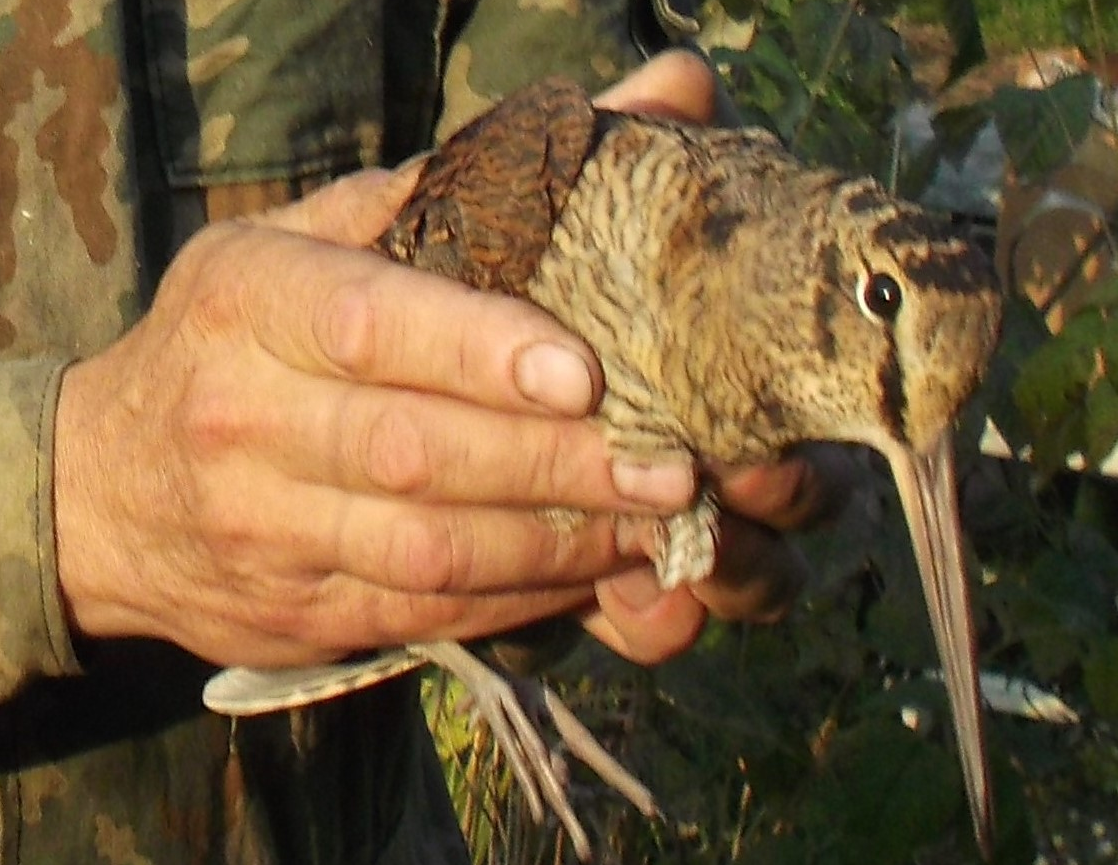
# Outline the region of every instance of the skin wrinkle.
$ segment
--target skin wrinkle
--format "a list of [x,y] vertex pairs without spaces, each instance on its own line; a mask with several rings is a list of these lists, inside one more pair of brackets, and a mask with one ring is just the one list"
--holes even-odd
[[826,282],[819,285],[815,293],[816,312],[815,321],[818,348],[825,360],[832,361],[837,357],[837,346],[832,324],[837,311],[837,304],[833,294],[825,289],[826,284],[841,284],[841,279],[838,262],[838,250],[835,244],[829,243],[822,248],[820,255],[821,263],[827,275]]

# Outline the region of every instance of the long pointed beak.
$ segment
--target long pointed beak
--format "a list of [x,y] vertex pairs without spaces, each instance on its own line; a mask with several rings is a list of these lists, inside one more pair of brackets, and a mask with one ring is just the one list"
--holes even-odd
[[976,840],[984,858],[990,858],[993,815],[990,780],[981,716],[976,639],[961,545],[951,428],[940,436],[925,456],[900,446],[891,447],[886,454],[895,477],[912,538],[923,589],[944,674]]

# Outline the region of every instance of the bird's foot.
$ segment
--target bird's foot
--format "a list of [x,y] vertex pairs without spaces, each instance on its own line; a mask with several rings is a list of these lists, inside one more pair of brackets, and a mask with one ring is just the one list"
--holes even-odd
[[[704,487],[691,508],[662,519],[626,515],[618,517],[619,547],[628,553],[642,552],[652,560],[661,587],[669,591],[682,584],[698,582],[710,576],[715,568],[719,529],[718,524],[719,513],[716,494],[708,487]],[[585,512],[567,509],[549,509],[544,512],[545,518],[560,531],[572,531],[584,524],[588,517]]]
[[[545,744],[538,725],[525,708],[525,702],[533,703],[533,713],[548,715],[567,750],[596,772],[604,781],[624,796],[647,816],[655,816],[658,810],[651,792],[608,753],[551,689],[536,680],[520,680],[516,688],[500,673],[487,665],[458,643],[445,641],[408,645],[408,651],[451,672],[462,682],[473,697],[478,711],[487,721],[524,794],[533,817],[538,823],[544,819],[544,801],[552,809],[568,834],[579,860],[586,861],[591,857],[590,841],[568,798],[566,765],[559,753]],[[527,697],[523,700],[517,689],[527,689]]]
[[704,489],[691,510],[676,514],[664,520],[657,526],[654,562],[661,586],[667,591],[682,584],[697,582],[707,578],[714,571],[718,536],[718,510],[716,496],[710,489]]

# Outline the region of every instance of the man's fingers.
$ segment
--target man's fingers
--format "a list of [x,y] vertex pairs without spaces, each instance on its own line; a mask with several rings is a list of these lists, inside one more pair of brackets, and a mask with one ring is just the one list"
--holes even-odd
[[712,71],[702,59],[690,51],[676,50],[660,54],[618,83],[598,96],[594,101],[600,107],[614,110],[653,113],[687,121],[702,123],[709,122],[714,115],[715,88]]
[[[331,661],[370,646],[395,646],[412,642],[445,639],[465,640],[518,627],[539,616],[558,615],[586,604],[593,594],[589,586],[529,590],[480,598],[439,595],[423,595],[384,588],[340,571],[316,580],[303,603],[292,602],[301,595],[298,586],[289,586],[286,591],[256,596],[220,597],[221,604],[208,615],[197,615],[184,622],[168,616],[169,621],[159,630],[177,643],[214,663],[268,667],[294,666]],[[213,656],[211,646],[224,646],[219,658]],[[192,597],[190,607],[199,607]]]
[[636,569],[595,583],[597,605],[582,616],[584,625],[593,635],[623,655],[642,664],[657,663],[692,644],[709,613],[721,619],[769,623],[784,615],[811,574],[811,567],[800,551],[774,530],[729,514],[723,517],[723,536],[717,570],[710,578],[669,592],[661,591],[650,566]]
[[[299,484],[247,461],[225,467],[223,488],[198,490],[192,503],[199,522],[198,545],[205,549],[214,568],[245,575],[244,588],[290,603],[274,590],[273,580],[303,574],[310,580],[338,570],[391,590],[454,595],[483,594],[519,590],[529,574],[534,587],[570,585],[615,569],[620,561],[610,515],[589,516],[575,528],[558,528],[535,510],[477,506],[468,508],[421,504],[394,498],[352,495],[322,485]],[[226,488],[252,482],[256,506],[248,507]]]
[[596,605],[582,616],[582,623],[588,632],[623,656],[637,663],[652,664],[661,662],[690,646],[698,636],[706,617],[706,609],[684,586],[668,593],[660,589],[651,566],[645,565],[595,583]]
[[[261,347],[294,368],[362,383],[388,385],[452,396],[501,410],[582,416],[596,404],[602,389],[601,371],[591,351],[541,310],[524,301],[474,291],[454,281],[399,265],[372,253],[344,249],[307,237],[242,224],[213,227],[186,252],[177,267],[196,271],[182,275],[190,285],[204,286],[209,296],[198,300],[195,326],[205,331],[234,330],[245,318]],[[210,267],[221,267],[220,273],[207,273]]]
[[607,447],[598,429],[591,422],[549,420],[530,415],[512,415],[481,409],[458,400],[392,388],[368,386],[306,376],[283,376],[277,372],[273,378],[264,373],[255,385],[271,396],[261,401],[245,393],[245,410],[198,423],[200,446],[220,448],[233,440],[254,449],[294,480],[322,484],[359,494],[378,494],[434,503],[481,504],[517,507],[547,507],[560,501],[585,510],[615,510],[632,506],[614,492]]
[[720,500],[736,513],[776,529],[785,530],[805,527],[836,514],[846,502],[860,475],[854,451],[847,445],[828,443],[807,443],[796,448],[782,462],[722,473],[719,489]]
[[[593,409],[603,388],[599,366],[590,349],[541,311],[525,302],[474,293],[457,283],[397,265],[363,251],[389,226],[416,183],[422,163],[421,158],[395,172],[365,171],[343,179],[299,202],[240,223],[239,228],[212,229],[200,255],[202,262],[239,263],[210,281],[224,290],[209,307],[220,316],[232,303],[253,316],[260,342],[290,365],[312,372],[344,376],[355,381],[413,388],[454,396],[499,409],[579,416]],[[699,121],[710,115],[712,85],[710,69],[691,54],[676,51],[656,59],[599,98],[603,106],[654,111]],[[249,286],[266,286],[267,296],[255,298]]]
[[803,553],[779,532],[756,523],[729,514],[723,516],[720,554],[715,575],[690,587],[693,593],[717,618],[765,623],[775,621],[784,615],[812,574],[812,568]]
[[[568,612],[586,604],[593,595],[589,585],[540,587],[484,596],[459,596],[437,593],[427,594],[386,589],[371,594],[365,582],[342,573],[316,610],[312,610],[305,636],[316,644],[334,645],[351,651],[372,645],[397,645],[417,641],[448,640],[467,640],[510,630],[540,619]],[[376,640],[370,641],[369,634],[372,627],[377,629]]]
[[306,235],[327,242],[354,248],[369,248],[391,224],[413,190],[426,158],[422,156],[409,161],[395,170],[368,169],[344,176],[301,200],[248,218],[254,224]]

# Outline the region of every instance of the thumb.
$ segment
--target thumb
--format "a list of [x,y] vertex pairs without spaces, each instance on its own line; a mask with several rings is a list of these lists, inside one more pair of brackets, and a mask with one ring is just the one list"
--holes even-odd
[[715,79],[711,68],[694,52],[683,50],[672,50],[657,55],[618,83],[595,98],[596,106],[614,110],[652,113],[686,121],[703,123],[712,121],[715,113]]
[[367,169],[341,178],[298,201],[249,217],[249,221],[257,225],[304,235],[325,242],[353,248],[369,247],[390,225],[413,190],[428,155],[424,154],[408,161],[395,170]]

